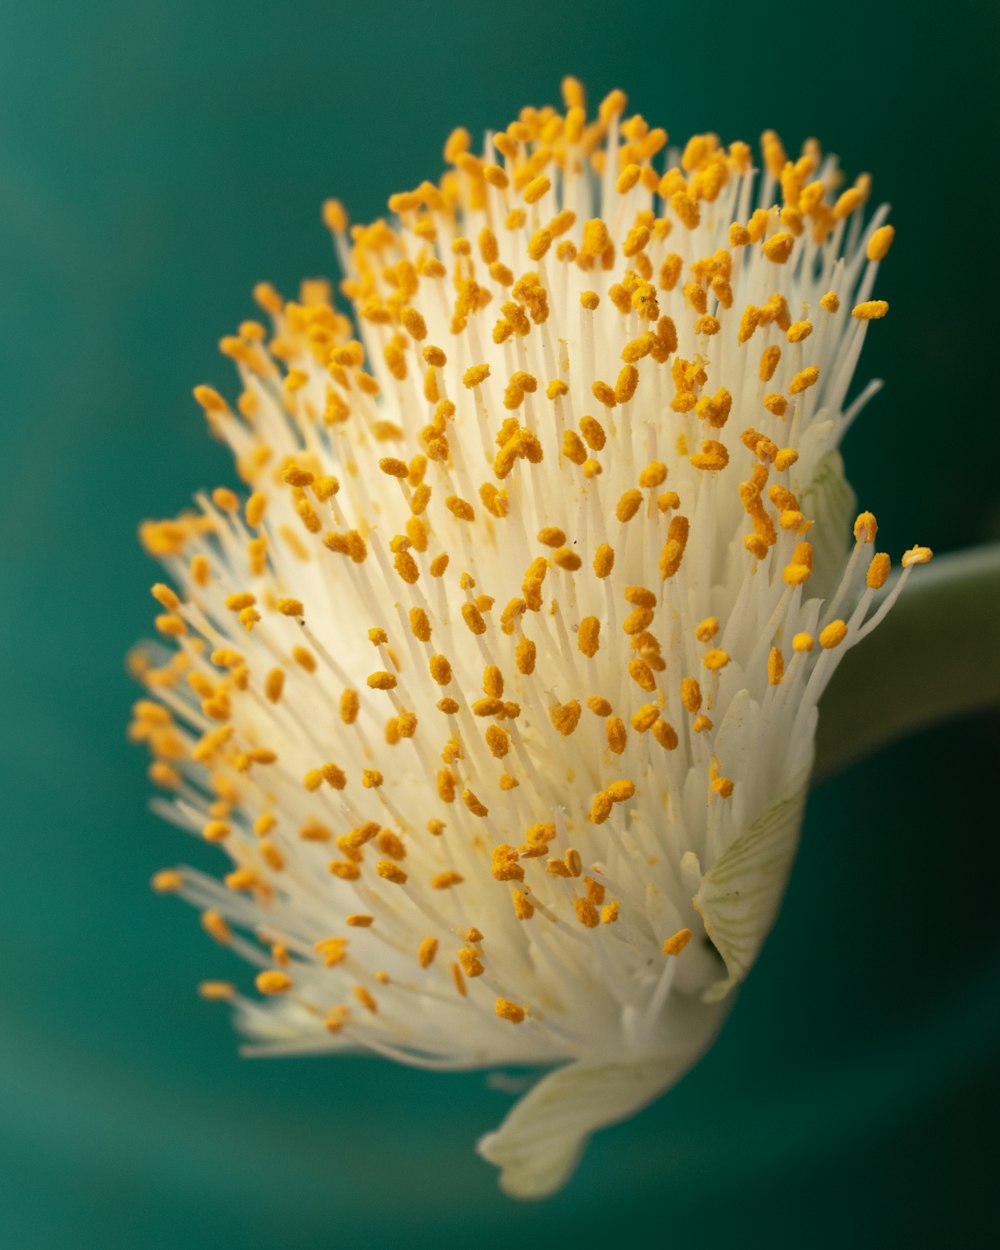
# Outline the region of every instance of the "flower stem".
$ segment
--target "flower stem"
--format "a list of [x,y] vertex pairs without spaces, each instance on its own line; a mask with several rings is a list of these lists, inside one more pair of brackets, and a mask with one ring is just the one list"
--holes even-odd
[[938,558],[919,578],[913,577],[892,613],[875,633],[845,657],[821,702],[814,780],[821,780],[908,733],[939,721],[1000,705],[1000,543]]

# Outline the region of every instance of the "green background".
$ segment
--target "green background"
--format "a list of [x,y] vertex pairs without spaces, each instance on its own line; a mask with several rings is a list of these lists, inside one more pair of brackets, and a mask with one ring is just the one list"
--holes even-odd
[[[368,1060],[239,1061],[226,1010],[196,1000],[199,978],[246,974],[201,934],[195,912],[147,891],[151,871],[200,850],[148,813],[143,757],[123,740],[132,689],[121,657],[150,628],[152,567],[134,541],[139,519],[178,511],[194,489],[232,478],[189,393],[195,382],[232,386],[216,340],[252,311],[250,286],[265,277],[291,292],[300,277],[334,272],[319,203],[337,193],[361,221],[381,212],[388,193],[438,174],[448,130],[505,124],[523,103],[556,102],[563,73],[583,77],[595,101],[614,85],[679,140],[702,129],[751,140],[774,125],[792,148],[813,133],[892,203],[898,241],[878,283],[893,312],[870,333],[861,373],[888,383],[847,442],[848,473],[894,554],[918,540],[944,551],[998,536],[995,294],[997,286],[995,139],[998,13],[995,3],[774,6],[669,4],[354,5],[206,0],[93,0],[0,7],[0,348],[4,386],[0,430],[0,774],[0,1247],[4,1250],[277,1250],[335,1246],[496,1247],[598,1243],[666,1247],[988,1246],[998,1234],[995,1189],[1000,1027],[995,776],[1000,733],[995,715],[926,732],[816,789],[783,917],[716,1048],[673,1094],[626,1126],[600,1135],[568,1189],[542,1206],[510,1203],[470,1147],[510,1103],[478,1074],[441,1077]],[[955,647],[976,648],[956,621]]]

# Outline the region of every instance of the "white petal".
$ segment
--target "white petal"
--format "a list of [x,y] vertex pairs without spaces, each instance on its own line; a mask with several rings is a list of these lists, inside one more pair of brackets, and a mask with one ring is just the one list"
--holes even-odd
[[715,1002],[727,995],[732,987],[745,978],[776,918],[797,847],[807,793],[809,769],[801,772],[778,801],[768,807],[743,835],[737,838],[705,875],[693,900],[707,931],[726,964],[728,976],[712,985],[704,994],[705,1002]]
[[593,1132],[629,1118],[662,1094],[687,1072],[710,1045],[729,1011],[729,1002],[707,1006],[694,999],[673,995],[664,1022],[664,1046],[657,1054],[625,1062],[577,1061],[545,1075],[509,1112],[499,1129],[480,1138],[476,1148],[483,1158],[501,1168],[500,1186],[511,1197],[544,1198],[566,1184]]
[[814,571],[809,588],[810,593],[827,597],[833,594],[842,575],[851,537],[851,527],[857,511],[857,498],[845,475],[843,460],[839,451],[834,448],[824,454],[817,464],[812,481],[801,493],[800,502],[807,515],[816,521],[808,536],[813,545]]

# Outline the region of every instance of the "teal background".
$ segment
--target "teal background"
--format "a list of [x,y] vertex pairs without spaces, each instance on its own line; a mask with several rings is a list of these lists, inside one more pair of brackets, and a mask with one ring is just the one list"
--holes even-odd
[[[334,273],[319,203],[336,193],[360,221],[380,213],[388,193],[438,174],[448,130],[505,124],[523,103],[556,102],[563,73],[583,77],[595,101],[614,85],[677,139],[710,127],[729,140],[776,126],[791,149],[814,132],[891,202],[898,238],[878,284],[893,312],[871,332],[861,370],[888,383],[846,444],[849,474],[893,553],[919,540],[944,551],[997,536],[995,145],[998,9],[994,3],[847,3],[819,7],[555,4],[397,6],[195,0],[94,0],[0,7],[0,355],[0,700],[0,1249],[5,1250],[299,1250],[328,1246],[499,1247],[598,1243],[663,1247],[989,1246],[998,1233],[996,1187],[1000,986],[995,715],[923,733],[815,790],[788,900],[776,931],[715,1049],[675,1092],[626,1126],[598,1136],[569,1189],[542,1206],[510,1203],[471,1145],[510,1105],[477,1074],[441,1077],[367,1060],[240,1061],[225,1009],[196,1000],[198,979],[246,973],[201,934],[195,913],[146,889],[151,871],[200,850],[148,813],[144,758],[123,739],[133,689],[123,670],[124,651],[150,628],[152,567],[134,541],[139,519],[178,511],[194,489],[232,478],[189,393],[195,382],[231,385],[215,342],[251,310],[250,286],[265,277],[291,292],[301,276]],[[975,648],[956,622],[956,646]]]

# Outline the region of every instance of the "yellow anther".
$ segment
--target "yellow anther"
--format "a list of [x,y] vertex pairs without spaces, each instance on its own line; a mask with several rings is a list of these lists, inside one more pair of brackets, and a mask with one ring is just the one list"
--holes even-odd
[[696,733],[703,733],[713,729],[713,722],[706,714],[699,714],[692,722],[692,730]]
[[596,380],[590,388],[595,399],[609,409],[616,407],[618,402],[615,390],[605,382],[601,380]]
[[471,703],[471,709],[474,715],[484,718],[489,717],[497,717],[503,715],[504,709],[503,699],[487,696]]
[[187,632],[187,627],[184,621],[179,615],[169,613],[159,615],[154,619],[154,624],[158,632],[168,637],[181,637]]
[[331,762],[327,762],[320,767],[319,771],[324,781],[332,788],[338,790],[344,789],[347,783],[346,775],[340,767]]
[[852,187],[842,193],[834,204],[833,211],[835,218],[842,218],[847,216],[858,208],[863,202],[863,192],[856,187]]
[[369,990],[360,984],[353,987],[353,993],[360,1004],[367,1010],[373,1014],[376,1014],[378,1009],[376,1000]]
[[614,566],[615,554],[613,549],[609,544],[601,543],[595,553],[593,565],[596,576],[603,579],[610,574]]
[[769,684],[773,686],[780,684],[783,677],[784,669],[784,662],[782,653],[780,649],[776,647],[772,647],[769,654],[768,661],[768,676]]
[[518,852],[516,848],[507,844],[500,844],[493,849],[491,871],[494,878],[501,881],[508,881],[512,880],[523,881],[524,877],[524,870],[518,862]]
[[831,290],[822,296],[819,301],[822,308],[830,314],[836,313],[839,309],[840,305],[840,301],[836,293]]
[[[623,720],[616,716],[607,716],[605,723],[606,740],[611,751],[616,754],[620,754],[624,751],[627,744],[627,731]],[[605,707],[610,711],[610,705],[603,701]]]
[[528,920],[533,916],[535,908],[525,893],[515,886],[512,893],[515,915],[518,920]]
[[860,543],[874,543],[878,530],[877,520],[871,512],[862,512],[855,520],[853,531],[855,540]]
[[526,1012],[524,1008],[502,997],[497,997],[495,1004],[495,1012],[497,1016],[510,1022],[516,1024],[523,1022],[526,1016]]
[[927,547],[915,546],[902,555],[901,564],[904,569],[913,565],[926,564],[932,559],[933,553],[931,549]]
[[342,880],[357,880],[360,876],[360,870],[355,862],[348,860],[335,860],[329,862],[328,869],[331,874]]
[[457,127],[451,133],[446,141],[443,154],[446,162],[453,164],[457,162],[460,156],[469,151],[472,140],[468,131],[463,127]]
[[653,726],[659,717],[659,704],[652,703],[641,706],[630,718],[630,723],[637,733],[645,733]]
[[509,180],[502,167],[495,164],[485,164],[482,169],[483,175],[487,183],[496,188],[501,190],[505,189],[509,184]]
[[479,609],[474,603],[467,602],[462,605],[461,611],[463,619],[467,627],[473,634],[480,635],[486,632],[486,623]]
[[793,636],[792,643],[793,650],[797,653],[802,654],[808,653],[812,651],[814,646],[814,638],[809,632],[798,632]]
[[579,420],[580,431],[588,447],[594,451],[602,451],[606,443],[606,433],[601,423],[594,416],[585,415]]
[[200,406],[207,412],[224,412],[228,411],[228,405],[222,396],[210,386],[200,385],[193,389],[194,397]]
[[760,309],[753,305],[748,305],[742,314],[738,334],[738,343],[742,344],[750,338],[760,323],[761,317]]
[[859,320],[865,321],[884,317],[888,311],[889,306],[887,302],[882,300],[871,300],[857,304],[852,310],[852,316]]
[[428,642],[431,636],[431,628],[429,620],[424,609],[417,607],[411,607],[409,615],[411,632],[420,642]]
[[304,614],[304,607],[300,600],[292,598],[280,598],[275,605],[278,612],[285,616],[294,617],[302,617]]
[[524,675],[531,675],[534,671],[537,654],[536,644],[528,638],[523,638],[518,641],[515,655],[517,669]]
[[808,320],[798,321],[790,325],[786,333],[787,342],[794,343],[804,341],[812,332],[812,323]]
[[578,921],[585,927],[594,928],[600,924],[600,918],[598,908],[588,898],[575,898],[574,907]]
[[866,585],[872,589],[881,589],[885,584],[891,569],[890,557],[885,553],[877,553],[870,562],[866,576]]
[[762,381],[770,381],[773,376],[781,357],[781,349],[776,345],[770,345],[762,352],[759,370],[759,376]]
[[385,457],[379,460],[379,467],[382,472],[388,475],[401,479],[405,479],[408,475],[408,467],[405,461],[392,457]]
[[408,875],[398,864],[389,859],[380,859],[376,864],[376,872],[379,877],[392,883],[401,885],[406,883]]
[[621,497],[616,507],[616,516],[619,522],[624,523],[632,519],[642,504],[643,498],[640,490],[634,488],[625,492]]
[[880,261],[886,256],[894,240],[895,230],[891,225],[885,225],[876,230],[869,240],[867,247],[867,258],[872,261]]
[[397,684],[397,679],[394,674],[384,671],[376,671],[368,676],[367,680],[367,684],[370,688],[385,691],[390,690],[395,688]]
[[644,226],[636,226],[629,231],[623,246],[623,251],[626,258],[631,258],[637,256],[649,244],[650,230]]
[[600,298],[595,291],[588,290],[582,293],[580,297],[581,306],[588,311],[592,311],[596,310],[600,302]]
[[551,189],[551,181],[544,175],[538,175],[529,182],[525,187],[523,191],[523,197],[526,202],[530,204],[535,204]]
[[429,967],[433,962],[438,949],[438,939],[432,936],[428,936],[423,939],[418,946],[417,955],[418,961],[421,967],[425,969]]
[[702,697],[699,683],[695,678],[685,677],[681,684],[681,700],[686,709],[691,713],[695,713],[701,708]]
[[314,475],[292,463],[286,467],[282,473],[282,478],[285,483],[294,487],[304,488],[312,485],[314,479]]
[[176,593],[169,587],[162,583],[156,583],[151,589],[152,596],[169,612],[176,612],[181,606],[180,600]]
[[616,189],[618,193],[623,195],[633,189],[639,181],[642,173],[641,167],[637,164],[629,163],[622,171],[619,175],[616,184]]
[[640,634],[647,629],[653,620],[654,614],[652,609],[644,606],[634,608],[628,615],[623,623],[623,630],[627,635],[632,636]]
[[357,692],[351,689],[347,689],[341,694],[339,709],[342,721],[346,724],[351,724],[356,721],[360,708],[360,700]]
[[467,808],[472,814],[480,817],[484,817],[488,816],[488,808],[482,803],[471,789],[465,788],[462,793],[462,799]]
[[559,567],[571,572],[577,571],[582,565],[582,558],[574,551],[570,548],[566,547],[560,547],[553,554],[552,559],[553,563]]
[[708,617],[701,621],[695,628],[695,635],[698,640],[702,642],[709,642],[719,632],[720,624],[718,618],[714,617]]
[[490,375],[490,366],[487,364],[481,364],[470,367],[466,370],[463,376],[463,383],[467,389],[472,389],[484,382]]
[[260,837],[264,837],[274,829],[277,822],[272,812],[264,812],[255,820],[253,828],[255,834]]
[[790,394],[794,395],[802,392],[812,386],[817,382],[820,370],[818,366],[810,366],[805,369],[797,373],[793,378],[788,389]]
[[228,837],[231,831],[231,827],[226,821],[220,820],[210,820],[202,827],[202,835],[205,840],[211,842],[218,842],[223,840]]
[[557,527],[544,527],[537,533],[537,538],[542,544],[551,548],[557,548],[566,544],[567,537],[564,531]]
[[679,744],[679,738],[675,729],[667,722],[659,718],[651,727],[651,735],[664,750],[676,750]]
[[773,236],[762,244],[762,249],[768,260],[778,264],[784,264],[791,254],[794,246],[794,236],[788,232],[781,232]]
[[692,466],[700,470],[713,472],[723,470],[729,462],[729,453],[725,445],[716,440],[701,440],[701,452],[690,455],[689,459]]
[[765,408],[774,415],[779,417],[784,416],[787,410],[787,400],[783,395],[776,393],[769,393],[764,396],[762,401]]
[[474,507],[465,500],[459,497],[453,495],[446,498],[445,504],[449,511],[458,519],[469,522],[474,521],[475,517]]
[[664,941],[662,948],[662,954],[670,956],[677,956],[683,951],[691,939],[692,933],[689,928],[682,928]]
[[286,993],[293,987],[293,981],[287,974],[277,970],[266,970],[259,973],[254,980],[259,992],[265,995],[272,995]]
[[844,641],[848,632],[848,627],[844,621],[839,619],[830,623],[820,632],[819,639],[820,644],[825,650],[834,648]]
[[703,666],[710,671],[719,671],[727,665],[730,661],[730,656],[726,651],[720,648],[712,648],[703,655]]
[[580,651],[590,659],[597,653],[599,648],[600,622],[597,617],[587,616],[580,621],[578,633],[578,646]]
[[348,939],[341,937],[329,937],[315,942],[313,948],[316,953],[322,955],[325,967],[334,967],[342,963],[346,957],[349,944]]
[[234,997],[236,993],[236,989],[231,983],[222,981],[201,981],[198,986],[198,993],[201,998],[207,1001],[221,1001],[228,1000]]
[[165,869],[155,873],[151,879],[151,888],[158,893],[172,893],[181,889],[183,885],[183,877],[179,871]]
[[571,735],[577,727],[581,714],[581,707],[578,701],[572,700],[565,704],[555,704],[549,707],[550,718],[554,728],[561,734],[565,736]]

